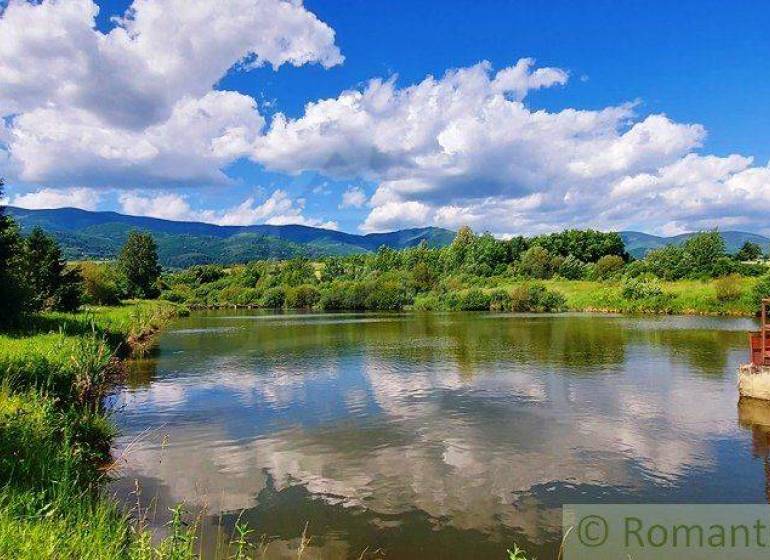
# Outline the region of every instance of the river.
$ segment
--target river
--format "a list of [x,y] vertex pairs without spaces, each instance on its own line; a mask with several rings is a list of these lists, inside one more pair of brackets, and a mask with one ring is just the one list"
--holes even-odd
[[212,311],[177,320],[161,336],[152,356],[132,363],[127,383],[112,400],[120,433],[114,450],[121,472],[112,489],[127,505],[138,503],[154,526],[163,527],[170,506],[183,501],[192,512],[201,512],[202,547],[208,558],[216,557],[217,541],[231,532],[238,518],[250,524],[266,558],[294,558],[303,530],[310,539],[304,558],[504,558],[514,542],[542,560],[555,558],[561,536],[561,504],[579,502],[766,502],[770,405],[737,402],[736,366],[745,359],[749,320],[693,317],[632,317],[581,314],[525,315],[481,313],[272,315],[254,312]]

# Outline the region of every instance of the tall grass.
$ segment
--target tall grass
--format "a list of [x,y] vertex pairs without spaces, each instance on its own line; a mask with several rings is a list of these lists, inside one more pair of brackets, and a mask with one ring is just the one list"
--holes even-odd
[[[178,311],[175,305],[137,302],[119,308],[95,308],[79,314],[53,313],[30,318],[19,330],[0,336],[0,558],[29,559],[93,559],[128,558],[160,560],[191,557],[189,550],[183,554],[178,546],[164,543],[144,554],[141,544],[149,540],[132,529],[129,517],[104,495],[105,467],[110,461],[110,443],[116,431],[101,404],[114,369],[114,353],[122,347],[145,342],[147,337]],[[191,540],[187,528],[180,522],[172,531],[172,538]]]

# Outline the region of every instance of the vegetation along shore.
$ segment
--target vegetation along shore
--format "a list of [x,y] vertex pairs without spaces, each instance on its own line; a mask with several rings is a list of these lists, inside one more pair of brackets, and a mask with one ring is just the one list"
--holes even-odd
[[[201,265],[165,274],[159,282],[160,298],[194,307],[251,307],[271,309],[309,309],[321,311],[398,311],[408,309],[423,311],[499,311],[522,312],[583,311],[727,315],[754,315],[761,297],[770,295],[770,277],[759,246],[747,242],[735,255],[729,255],[718,231],[696,234],[680,246],[669,246],[648,252],[643,259],[634,259],[627,253],[620,235],[589,230],[572,230],[529,238],[499,240],[488,234],[478,235],[463,227],[448,247],[432,248],[425,244],[401,250],[383,247],[373,253],[311,260],[300,258],[281,261],[258,261],[235,266]],[[101,274],[109,278],[111,265],[103,264]]]

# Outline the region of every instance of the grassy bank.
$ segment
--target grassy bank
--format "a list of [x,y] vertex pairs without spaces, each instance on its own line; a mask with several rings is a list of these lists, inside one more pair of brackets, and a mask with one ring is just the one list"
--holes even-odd
[[126,515],[104,493],[114,427],[102,406],[102,399],[119,369],[115,356],[116,352],[128,353],[132,347],[140,349],[147,344],[148,337],[179,311],[175,305],[155,302],[133,302],[117,308],[96,308],[77,314],[52,313],[31,317],[15,331],[0,336],[0,558],[32,559],[183,558],[172,551],[176,545],[167,543],[155,550],[147,547],[147,537],[136,535]]
[[[564,295],[566,309],[576,311],[595,311],[625,313],[661,313],[695,315],[753,316],[758,308],[758,301],[754,289],[757,283],[757,278],[734,277],[727,280],[685,280],[656,282],[653,289],[645,292],[644,288],[635,290],[628,283],[555,280],[544,281],[545,286]],[[720,289],[721,284],[731,285],[731,290]]]

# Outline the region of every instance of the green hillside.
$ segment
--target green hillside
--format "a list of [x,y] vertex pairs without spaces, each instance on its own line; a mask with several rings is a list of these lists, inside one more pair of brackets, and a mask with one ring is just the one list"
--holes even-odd
[[382,245],[397,249],[415,246],[424,240],[432,247],[444,246],[451,242],[455,234],[448,230],[430,227],[400,230],[395,232],[360,235],[299,225],[284,225],[224,226],[195,222],[183,222],[124,215],[113,212],[93,212],[70,208],[43,210],[32,210],[9,207],[8,212],[21,226],[25,232],[38,225],[55,236],[62,246],[66,257],[71,260],[92,259],[108,259],[115,256],[131,230],[150,231],[156,239],[162,264],[167,267],[186,267],[196,264],[230,264],[263,259],[283,259],[300,255],[310,257],[345,255],[375,251]]

